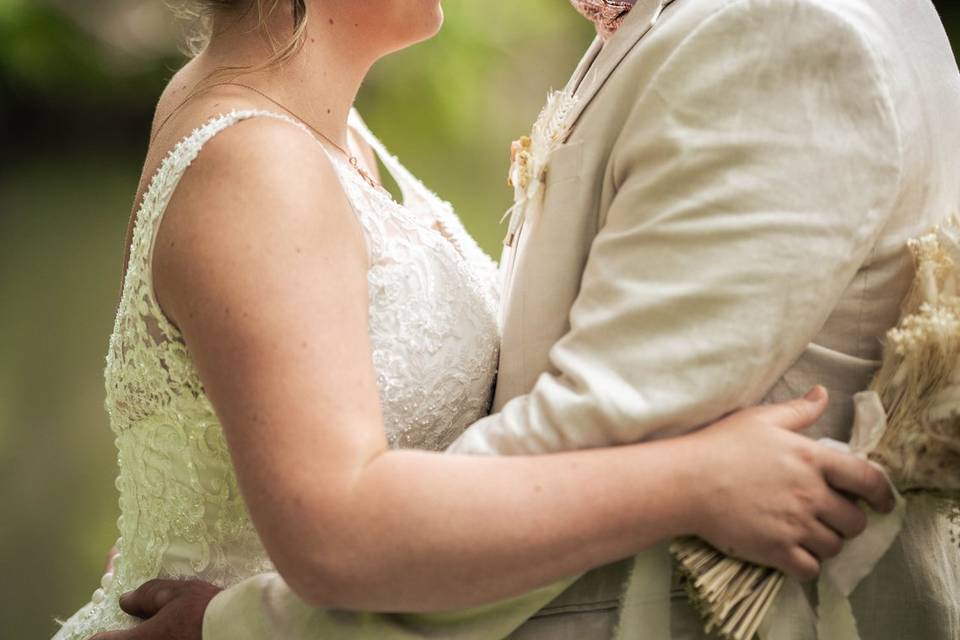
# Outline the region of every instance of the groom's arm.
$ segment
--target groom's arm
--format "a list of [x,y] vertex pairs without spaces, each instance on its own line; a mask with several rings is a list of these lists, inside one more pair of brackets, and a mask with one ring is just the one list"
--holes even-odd
[[631,114],[612,151],[608,176],[618,189],[591,249],[567,335],[550,351],[553,372],[543,375],[529,394],[509,402],[500,413],[472,427],[452,448],[458,452],[533,453],[601,446],[680,434],[761,399],[816,335],[867,257],[894,204],[900,179],[901,143],[882,64],[864,37],[842,17],[814,2],[740,2],[730,2],[691,31],[647,86],[642,86]]
[[224,591],[206,582],[178,580],[152,580],[120,599],[120,607],[129,615],[144,619],[142,623],[128,629],[97,634],[92,640],[451,640],[498,640],[504,638],[573,582],[573,578],[529,592],[507,601],[455,612],[430,614],[388,614],[335,611],[316,608],[304,603],[276,573],[265,573],[246,580]]

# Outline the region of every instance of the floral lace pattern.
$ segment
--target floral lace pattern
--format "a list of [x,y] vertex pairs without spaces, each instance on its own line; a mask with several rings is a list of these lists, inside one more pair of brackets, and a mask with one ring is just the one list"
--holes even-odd
[[[241,111],[215,117],[179,143],[164,159],[149,186],[135,220],[129,263],[106,362],[106,405],[118,449],[120,506],[118,555],[113,574],[106,575],[90,602],[62,625],[56,640],[81,640],[105,630],[127,628],[137,622],[118,609],[117,596],[153,578],[200,578],[224,587],[271,568],[239,492],[224,435],[179,331],[165,318],[154,296],[150,271],[155,237],[168,202],[181,178],[207,141],[233,124],[252,117],[278,118],[311,133],[300,123],[283,115],[262,111]],[[442,450],[468,426],[489,411],[499,346],[497,311],[499,296],[497,267],[466,232],[449,204],[440,200],[391,156],[354,113],[350,123],[375,149],[404,192],[403,206],[365,182],[342,158],[329,154],[366,236],[369,252],[369,329],[388,442],[394,447]]]

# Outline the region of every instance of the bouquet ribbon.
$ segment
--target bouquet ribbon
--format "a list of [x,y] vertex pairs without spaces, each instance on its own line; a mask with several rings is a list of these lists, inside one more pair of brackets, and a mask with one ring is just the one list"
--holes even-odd
[[[866,576],[870,574],[889,549],[902,529],[906,511],[906,500],[893,488],[896,501],[895,509],[887,515],[868,511],[868,524],[864,533],[847,543],[839,556],[823,562],[817,587],[819,603],[818,611],[814,613],[799,582],[792,578],[788,579],[759,631],[762,640],[795,640],[799,638],[817,638],[821,640],[860,640],[856,622],[848,597]],[[821,444],[864,458],[876,446],[887,427],[886,415],[879,397],[875,392],[864,392],[854,396],[855,418],[852,437],[849,444],[827,439],[821,440]]]

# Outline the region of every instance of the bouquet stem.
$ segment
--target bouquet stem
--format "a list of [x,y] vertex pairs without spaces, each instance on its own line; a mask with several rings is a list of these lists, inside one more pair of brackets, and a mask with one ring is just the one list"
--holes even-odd
[[689,596],[707,621],[706,632],[716,631],[724,638],[732,640],[748,640],[753,637],[784,584],[785,576],[774,569],[744,562],[727,556],[698,538],[680,538],[671,545],[671,551],[679,562],[684,575]]

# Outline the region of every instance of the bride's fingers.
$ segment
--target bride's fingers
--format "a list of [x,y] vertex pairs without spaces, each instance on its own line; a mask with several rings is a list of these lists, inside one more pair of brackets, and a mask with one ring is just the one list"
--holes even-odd
[[122,631],[103,632],[96,635],[88,640],[134,640],[130,630],[120,630]]
[[863,533],[867,525],[867,517],[863,510],[851,499],[843,496],[833,491],[829,491],[818,514],[819,520],[848,540],[854,538]]
[[846,492],[862,498],[868,502],[873,509],[882,513],[888,513],[894,509],[895,503],[889,482],[882,472],[869,463],[850,455],[823,446],[817,449],[819,464],[829,485],[838,491]]
[[785,562],[782,568],[785,572],[799,580],[805,582],[815,579],[819,575],[820,569],[820,564],[816,557],[804,548],[798,546],[791,549]]
[[842,551],[844,542],[840,535],[835,531],[819,521],[815,521],[811,526],[810,532],[802,542],[803,547],[821,561],[827,559],[835,557]]
[[174,599],[179,591],[186,587],[184,581],[155,579],[147,582],[134,591],[123,594],[119,600],[120,607],[125,612],[133,616],[145,619],[153,616]]

